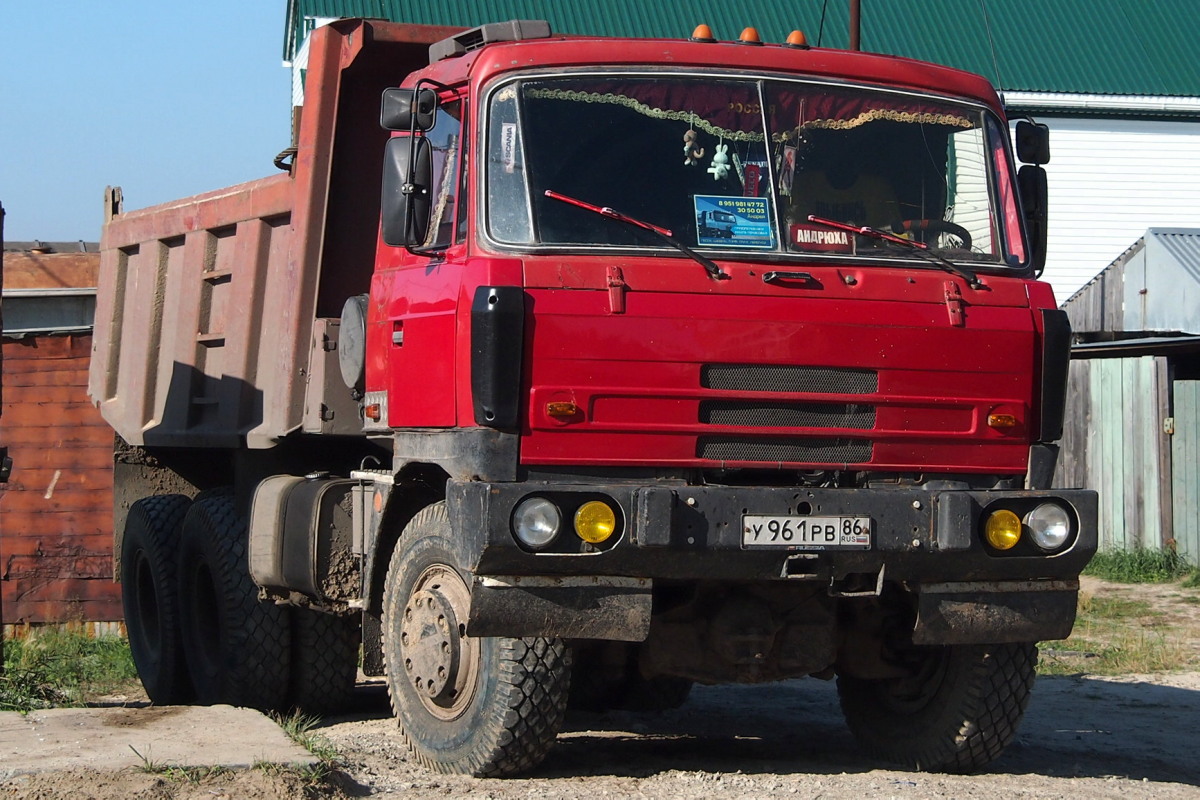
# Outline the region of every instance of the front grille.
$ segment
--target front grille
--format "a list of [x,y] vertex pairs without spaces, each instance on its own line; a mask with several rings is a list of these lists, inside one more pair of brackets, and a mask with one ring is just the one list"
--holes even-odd
[[837,464],[866,463],[871,460],[873,448],[871,441],[829,438],[779,439],[752,439],[732,437],[701,437],[697,444],[697,457],[715,461],[783,462]]
[[863,370],[786,366],[709,364],[701,368],[701,385],[705,388],[729,391],[814,393],[826,394],[872,394],[878,392],[878,374],[871,370]]
[[795,404],[771,404],[737,401],[703,401],[700,406],[700,421],[705,424],[730,426],[763,427],[842,428],[868,430],[874,428],[876,420],[875,408],[869,405],[852,403],[844,404],[801,403]]

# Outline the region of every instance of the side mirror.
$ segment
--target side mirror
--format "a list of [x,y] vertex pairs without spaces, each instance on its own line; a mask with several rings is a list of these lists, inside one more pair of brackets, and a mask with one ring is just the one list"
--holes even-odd
[[1023,163],[1037,165],[1044,165],[1050,162],[1049,131],[1047,125],[1035,123],[1025,120],[1020,120],[1016,126],[1016,146],[1018,159]]
[[1048,193],[1046,171],[1039,166],[1026,164],[1018,170],[1017,182],[1031,251],[1029,260],[1036,274],[1040,275],[1045,268],[1046,258],[1048,222]]
[[389,88],[384,90],[381,100],[380,124],[386,131],[409,132],[413,130],[427,131],[433,127],[435,114],[438,104],[437,94],[431,89],[418,89]]
[[421,243],[428,228],[430,212],[430,185],[432,181],[431,147],[429,141],[422,137],[392,137],[385,146],[381,204],[382,238],[390,246],[413,246]]

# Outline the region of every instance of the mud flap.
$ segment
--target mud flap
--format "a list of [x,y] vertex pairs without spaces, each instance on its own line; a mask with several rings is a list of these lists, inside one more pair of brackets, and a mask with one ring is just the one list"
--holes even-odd
[[1064,581],[988,582],[961,582],[924,585],[919,590],[917,619],[912,638],[914,645],[929,645],[1010,643],[1065,639],[1070,635],[1076,612],[1078,580]]
[[640,642],[648,636],[651,612],[651,581],[647,579],[590,576],[553,578],[522,576],[474,578],[471,593],[471,604],[466,632],[470,636],[553,637],[595,639]]

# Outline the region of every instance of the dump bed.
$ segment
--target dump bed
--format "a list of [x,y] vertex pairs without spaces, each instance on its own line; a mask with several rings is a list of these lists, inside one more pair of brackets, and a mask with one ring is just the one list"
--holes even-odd
[[339,376],[331,348],[344,299],[368,291],[378,230],[378,183],[386,134],[377,124],[380,93],[428,62],[428,46],[460,29],[346,19],[313,31],[305,98],[291,172],[137,211],[123,212],[118,189],[111,194],[104,228],[89,392],[107,421],[131,445],[198,447],[269,447],[292,432],[350,433],[362,430]]

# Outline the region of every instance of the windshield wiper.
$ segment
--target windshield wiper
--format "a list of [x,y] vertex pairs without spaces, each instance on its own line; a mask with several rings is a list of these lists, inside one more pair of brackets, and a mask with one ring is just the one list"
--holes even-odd
[[692,250],[674,237],[670,230],[620,213],[609,207],[601,207],[549,190],[544,191],[545,196],[653,233],[673,247],[700,264],[712,278],[718,280],[730,278],[716,263]]
[[867,226],[855,226],[809,214],[807,220],[813,223],[903,246],[942,269],[965,279],[972,288],[982,288],[982,284],[974,272],[933,253],[929,249],[928,245]]

